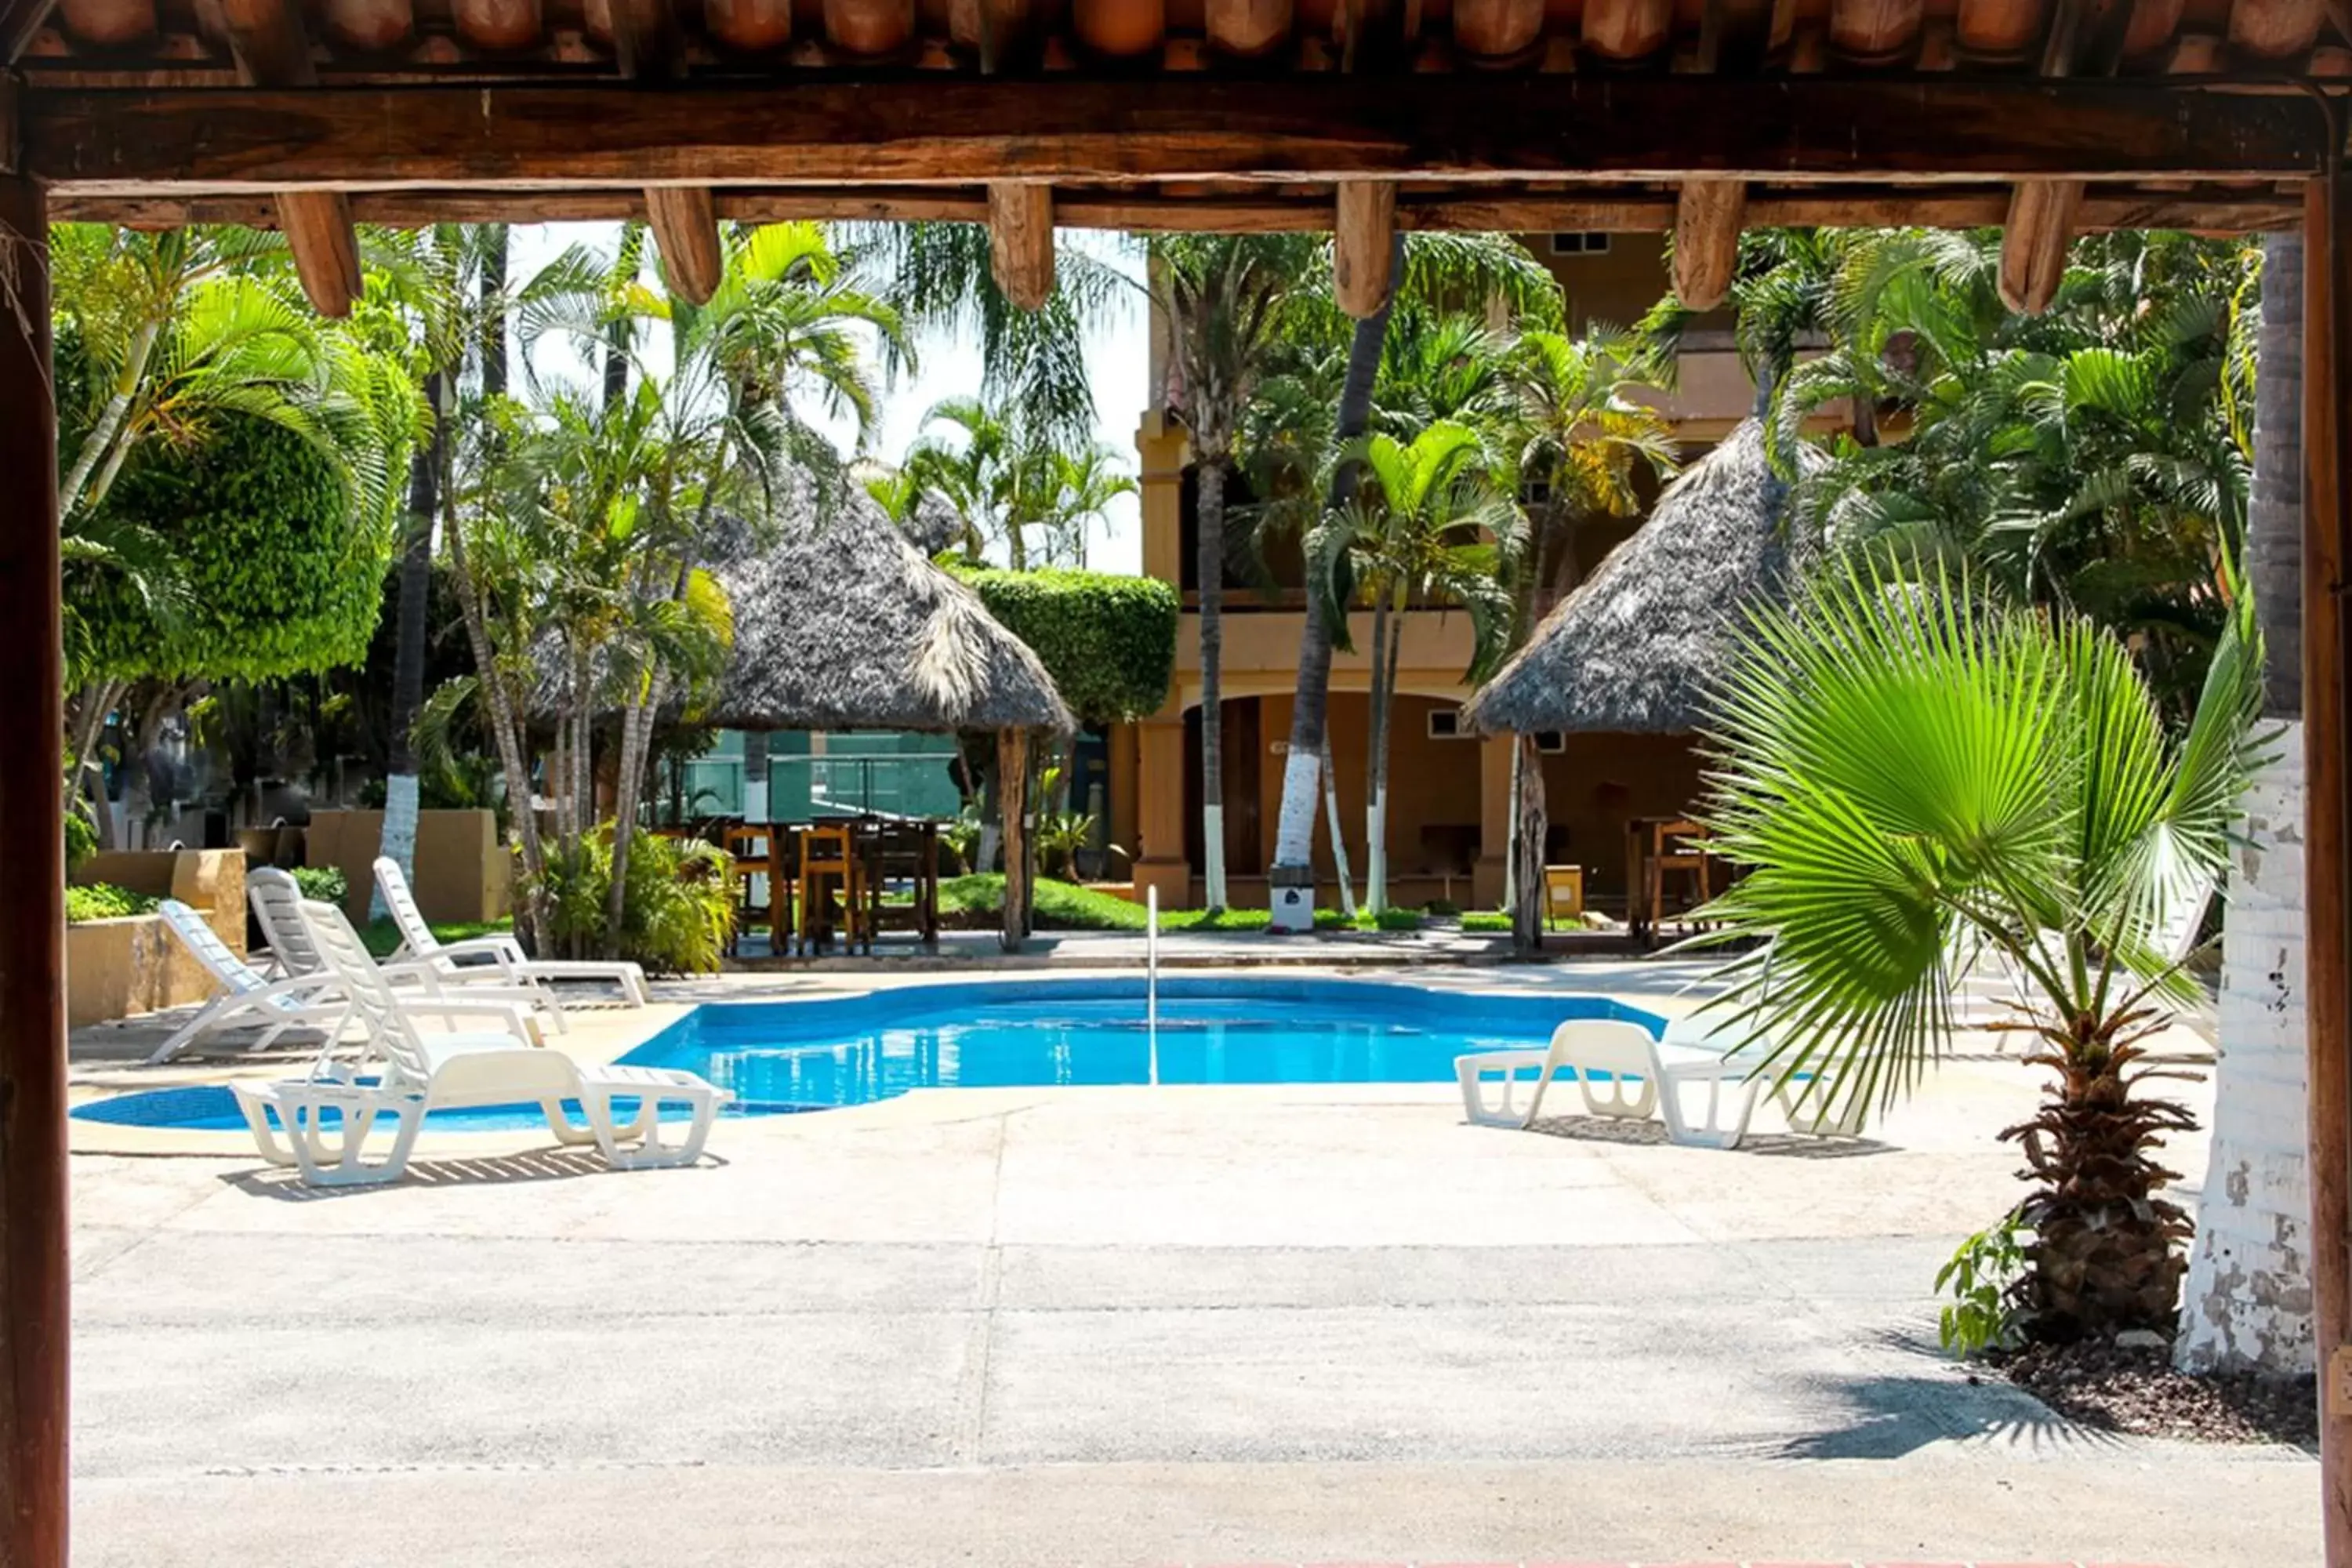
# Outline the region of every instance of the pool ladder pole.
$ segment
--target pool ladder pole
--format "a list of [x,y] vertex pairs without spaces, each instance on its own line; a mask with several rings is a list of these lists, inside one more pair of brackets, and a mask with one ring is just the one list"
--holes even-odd
[[1157,991],[1159,963],[1159,900],[1157,887],[1147,889],[1147,1019],[1149,1047],[1149,1083],[1156,1087],[1160,1080],[1157,1047]]

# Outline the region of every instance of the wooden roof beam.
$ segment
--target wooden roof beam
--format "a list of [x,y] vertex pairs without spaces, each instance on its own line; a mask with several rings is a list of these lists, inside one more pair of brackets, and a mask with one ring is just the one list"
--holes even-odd
[[[698,306],[709,302],[723,277],[724,258],[712,193],[708,187],[667,184],[645,188],[643,195],[646,217],[661,258],[666,283],[678,296]],[[616,66],[624,77],[655,79],[675,74],[684,68],[675,20],[667,0],[604,0]]]
[[647,219],[659,251],[667,285],[677,294],[697,306],[709,302],[723,278],[725,260],[711,190],[697,186],[656,186],[644,191]]
[[[1463,188],[1436,193],[1399,193],[1395,223],[1405,231],[1663,233],[1674,228],[1678,199],[1644,190],[1536,193]],[[1053,215],[1058,228],[1270,234],[1329,229],[1335,225],[1335,203],[1242,189],[1176,197],[1154,191],[1057,190]],[[1815,187],[1793,190],[1750,186],[1744,215],[1751,226],[1982,227],[2000,224],[2009,208],[2006,192],[1980,187]],[[2092,185],[2080,210],[2076,230],[2176,229],[2236,234],[2294,228],[2302,222],[2299,193],[2207,187],[2143,190]],[[408,189],[356,194],[350,201],[357,221],[397,227],[444,222],[614,221],[646,216],[642,192],[609,189],[523,193]],[[713,202],[721,221],[987,221],[985,195],[950,186],[719,188]],[[62,196],[51,205],[57,220],[110,223],[146,230],[218,222],[266,227],[275,221],[274,201],[267,195],[193,197]]]
[[1712,310],[1727,297],[1736,273],[1738,244],[1745,222],[1747,186],[1738,180],[1688,180],[1681,186],[1676,204],[1672,273],[1675,294],[1685,308],[1698,312]]
[[19,100],[25,166],[61,197],[446,186],[516,192],[665,184],[874,184],[1366,178],[1652,182],[1708,176],[1765,181],[2262,180],[2311,176],[2323,145],[2319,109],[2305,95],[2222,91],[2134,79],[2077,84],[2077,91],[1957,73],[1927,79],[1460,74],[1386,79],[1336,73],[1309,78],[825,79],[791,85],[688,84],[662,93],[615,86],[119,89],[25,87]]
[[[287,240],[303,291],[321,316],[346,317],[364,289],[349,198],[339,191],[284,191],[274,195],[278,226]],[[297,0],[220,0],[220,15],[242,77],[254,85],[273,88],[302,88],[315,85],[316,75]]]
[[1338,183],[1333,220],[1334,241],[1333,258],[1335,296],[1345,313],[1359,320],[1375,316],[1386,302],[1393,281],[1391,273],[1396,222],[1397,190],[1394,182],[1344,180]]
[[1044,305],[1055,288],[1055,222],[1053,188],[1045,184],[996,182],[988,184],[986,198],[992,271],[999,289],[1018,308],[1034,311]]
[[[2039,315],[2050,307],[2063,279],[2068,250],[2079,218],[2086,187],[2079,179],[2022,182],[2014,189],[2005,224],[1997,279],[2000,294],[2011,310]],[[2070,78],[2085,59],[2097,74],[2112,74],[2119,62],[2124,34],[2116,23],[2129,21],[2121,5],[2108,5],[2095,14],[2092,0],[2057,0],[2043,43],[2041,75],[2047,79]]]

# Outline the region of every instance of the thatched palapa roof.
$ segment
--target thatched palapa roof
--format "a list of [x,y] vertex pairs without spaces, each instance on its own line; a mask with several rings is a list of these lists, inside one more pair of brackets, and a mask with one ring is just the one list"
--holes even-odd
[[[1749,418],[1668,486],[1642,526],[1545,619],[1520,651],[1465,705],[1464,724],[1484,731],[1594,731],[1676,733],[1697,728],[1706,682],[1724,668],[1748,609],[1760,603],[1785,602],[1811,548],[1785,527],[1786,489],[1768,466],[1760,425]],[[1827,459],[1805,447],[1799,459],[1809,470]]]
[[974,593],[932,563],[856,485],[843,485],[826,516],[818,517],[814,485],[802,482],[782,506],[780,519],[756,537],[745,525],[731,525],[710,563],[732,605],[735,637],[728,674],[706,718],[723,727],[760,730],[904,730],[935,731],[1037,728],[1068,731],[1073,718],[1035,653],[988,614]]

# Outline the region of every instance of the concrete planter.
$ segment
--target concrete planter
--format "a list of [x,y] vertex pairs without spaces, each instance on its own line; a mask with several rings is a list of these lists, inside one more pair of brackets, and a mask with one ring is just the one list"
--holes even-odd
[[[482,922],[503,919],[511,912],[510,857],[498,840],[495,815],[488,810],[428,810],[420,812],[411,885],[425,917],[436,922]],[[306,834],[305,862],[311,867],[337,866],[350,883],[344,910],[357,924],[365,922],[373,889],[373,862],[381,852],[383,813],[378,811],[314,811]]]
[[68,1024],[73,1027],[204,1001],[213,993],[207,975],[155,914],[73,923],[67,929]]
[[[155,914],[73,923],[67,931],[68,1018],[72,1026],[201,1002],[213,994],[209,977]],[[78,867],[71,879],[76,886],[107,883],[157,898],[174,898],[200,910],[232,952],[246,952],[245,858],[241,850],[102,851]]]

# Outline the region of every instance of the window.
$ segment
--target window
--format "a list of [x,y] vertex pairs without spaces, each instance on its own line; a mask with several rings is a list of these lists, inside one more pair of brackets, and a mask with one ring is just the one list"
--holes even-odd
[[1610,249],[1611,235],[1603,231],[1565,231],[1552,233],[1549,237],[1550,253],[1559,256],[1607,253]]
[[1460,711],[1458,708],[1433,708],[1427,712],[1427,735],[1433,739],[1453,739],[1468,738],[1460,722]]
[[1559,731],[1539,731],[1535,734],[1536,748],[1539,753],[1559,754],[1565,752],[1565,733]]

